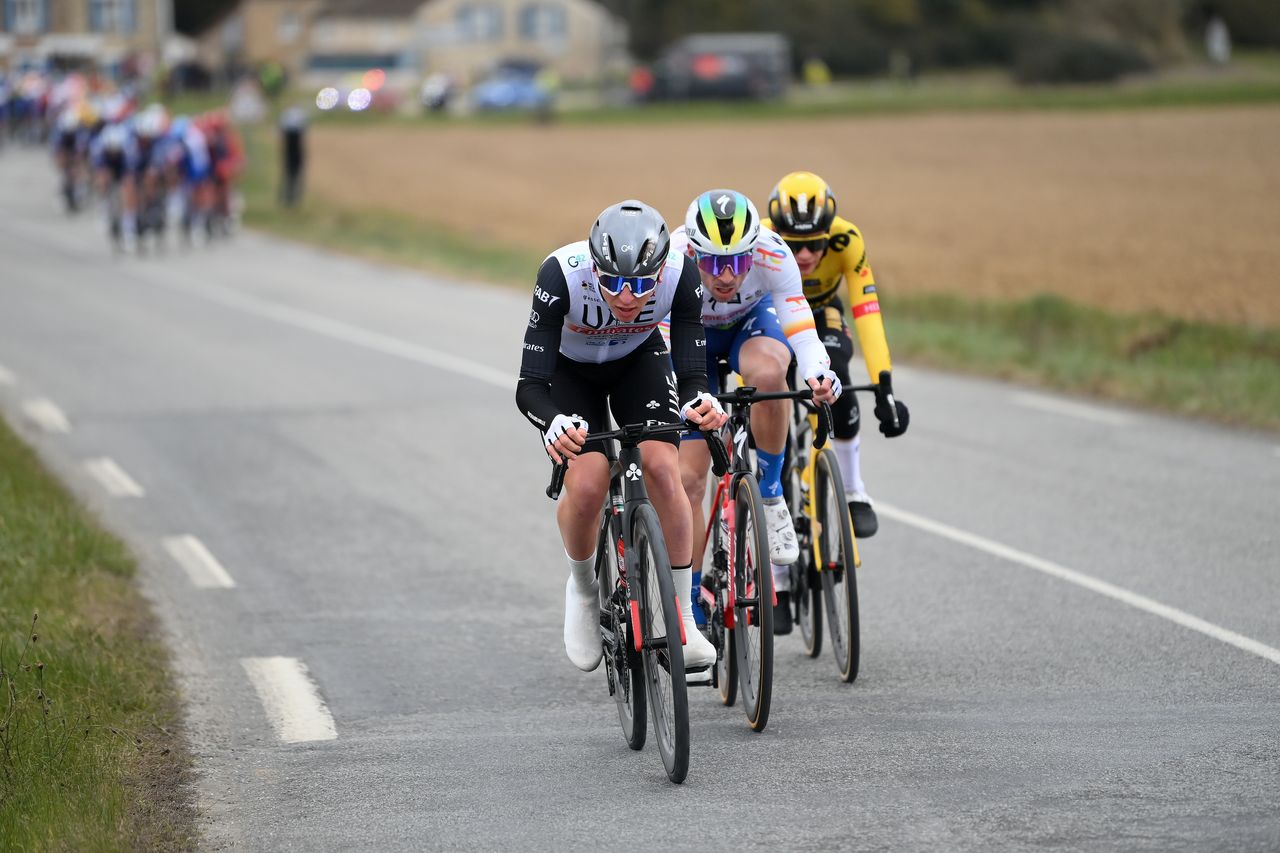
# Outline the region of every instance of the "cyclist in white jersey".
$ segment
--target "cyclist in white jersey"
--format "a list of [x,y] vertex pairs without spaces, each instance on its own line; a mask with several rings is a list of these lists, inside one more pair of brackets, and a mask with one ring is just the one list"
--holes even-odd
[[[718,391],[717,360],[725,357],[744,383],[765,392],[787,391],[787,374],[794,351],[798,374],[813,389],[815,401],[832,403],[842,391],[825,348],[817,335],[811,309],[803,293],[800,272],[791,252],[779,236],[761,228],[756,207],[742,194],[732,190],[713,190],[700,194],[688,208],[685,225],[673,234],[673,247],[696,261],[703,290],[701,314],[707,335],[706,361],[711,392]],[[787,566],[799,557],[793,522],[783,497],[780,479],[789,420],[788,401],[768,401],[753,405],[752,428],[775,577],[787,574]],[[700,567],[705,543],[704,504],[710,453],[704,443],[685,441],[680,450],[681,477],[692,508],[695,537],[694,562]]]
[[[586,240],[570,244],[548,255],[538,272],[515,399],[525,417],[542,431],[546,452],[556,461],[569,460],[557,517],[571,572],[566,585],[565,647],[570,660],[583,671],[593,671],[601,660],[597,583],[593,571],[596,532],[609,478],[604,444],[590,440],[590,427],[607,432],[609,410],[620,425],[649,422],[676,423],[682,418],[706,430],[722,426],[725,412],[708,392],[700,304],[702,290],[694,266],[672,249],[666,224],[654,208],[632,199],[603,210]],[[688,670],[704,669],[715,661],[715,649],[696,628],[692,611],[692,517],[680,476],[676,438],[670,436],[640,443],[647,491],[657,512],[670,559],[686,634],[685,660]],[[672,318],[670,356],[657,328],[668,312]]]

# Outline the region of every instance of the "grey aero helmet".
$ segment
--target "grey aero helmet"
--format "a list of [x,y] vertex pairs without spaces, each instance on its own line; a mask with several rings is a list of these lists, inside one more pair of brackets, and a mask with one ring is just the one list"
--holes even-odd
[[590,231],[588,240],[590,253],[599,273],[612,276],[641,277],[654,275],[660,272],[665,264],[670,246],[670,237],[664,218],[652,207],[637,200],[627,200],[611,206],[602,211]]

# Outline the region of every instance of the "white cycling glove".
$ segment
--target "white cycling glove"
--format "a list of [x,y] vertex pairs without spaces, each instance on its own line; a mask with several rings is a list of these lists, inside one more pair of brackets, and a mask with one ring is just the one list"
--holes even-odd
[[704,400],[710,400],[714,412],[723,415],[725,413],[719,401],[712,395],[706,392],[701,392],[694,398],[681,406],[680,413],[682,419],[688,420],[688,416],[691,410],[699,406]]
[[557,439],[571,429],[578,427],[589,432],[587,422],[579,416],[573,415],[557,414],[544,434],[544,445],[553,445]]
[[842,392],[842,386],[840,381],[836,374],[830,369],[819,369],[811,375],[805,377],[806,382],[811,379],[816,380],[820,382],[825,379],[830,380],[831,386],[833,391],[834,397],[838,399]]

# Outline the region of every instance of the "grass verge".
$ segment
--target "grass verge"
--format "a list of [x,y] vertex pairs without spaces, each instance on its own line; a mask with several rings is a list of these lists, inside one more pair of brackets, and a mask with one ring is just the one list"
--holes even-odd
[[31,450],[0,420],[0,848],[11,850],[58,849],[78,850],[187,849],[195,844],[194,813],[188,790],[189,758],[176,729],[179,717],[177,698],[148,608],[133,583],[134,562],[121,542],[104,531],[42,467]]
[[[1059,390],[1081,393],[1225,423],[1280,430],[1280,329],[1254,330],[1180,320],[1159,315],[1119,315],[1047,295],[1006,302],[966,300],[953,296],[905,296],[886,294],[883,298],[888,332],[895,360],[1004,378]],[[246,223],[269,232],[372,259],[402,264],[430,272],[529,288],[544,254],[514,250],[497,251],[491,246],[393,212],[344,210],[314,198],[295,210],[283,211],[274,202],[277,168],[269,132],[261,130],[249,136],[251,169],[244,186],[247,202]]]

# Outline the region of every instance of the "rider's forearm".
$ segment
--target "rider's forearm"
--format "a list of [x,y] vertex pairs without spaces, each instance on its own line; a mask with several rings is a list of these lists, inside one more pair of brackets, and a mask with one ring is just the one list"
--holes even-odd
[[516,403],[522,414],[543,432],[559,412],[551,396],[550,383],[544,380],[527,378],[522,378],[518,381],[516,393]]

